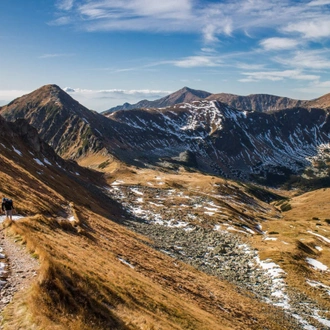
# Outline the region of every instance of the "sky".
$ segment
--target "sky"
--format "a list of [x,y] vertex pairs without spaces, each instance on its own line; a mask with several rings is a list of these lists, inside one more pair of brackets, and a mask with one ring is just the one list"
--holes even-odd
[[89,109],[102,111],[126,102],[135,103],[143,99],[154,100],[165,96],[186,86],[212,93],[229,93],[241,95],[264,93],[300,99],[314,99],[330,92],[330,0],[273,0],[235,0],[229,1],[207,0],[0,0],[0,106],[5,104],[46,84],[56,84]]

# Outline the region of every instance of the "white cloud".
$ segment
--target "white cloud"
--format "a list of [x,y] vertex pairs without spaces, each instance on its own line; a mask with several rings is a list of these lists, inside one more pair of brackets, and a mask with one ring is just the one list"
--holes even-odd
[[74,2],[74,0],[58,0],[56,4],[57,8],[59,8],[61,10],[68,10],[72,9]]
[[161,98],[173,92],[172,91],[154,90],[144,89],[146,90],[131,90],[115,89],[97,90],[93,90],[67,87],[63,89],[68,93],[75,99],[88,108],[100,111],[106,110],[112,107],[128,102],[132,104],[139,102],[143,99],[154,100]]
[[330,21],[328,16],[327,18],[314,20],[301,21],[301,22],[289,24],[288,26],[283,29],[286,32],[295,32],[299,33],[305,38],[310,39],[314,39],[325,38],[330,37]]
[[[134,104],[142,100],[142,99],[155,100],[171,94],[174,91],[144,89],[138,90],[110,89],[96,90],[66,87],[62,89],[72,96],[76,100],[88,108],[98,111],[102,111],[127,102]],[[18,90],[0,90],[0,106],[6,105],[15,99],[31,92],[32,91]]]
[[180,60],[174,61],[173,62],[174,65],[180,67],[186,68],[199,67],[214,67],[219,66],[223,63],[221,59],[217,57],[207,56],[191,56]]
[[[113,0],[96,0],[92,1],[74,0],[63,0],[58,2],[58,7],[65,10],[65,16],[56,19],[50,24],[74,24],[78,27],[90,31],[111,31],[115,30],[134,31],[146,31],[154,33],[162,31],[202,33],[205,42],[212,43],[217,42],[220,36],[233,36],[237,32],[242,32],[246,35],[258,36],[258,31],[266,30],[275,32],[280,30],[285,33],[300,33],[306,37],[329,37],[329,20],[330,8],[321,5],[330,4],[329,0],[300,1],[288,0],[275,1],[261,0],[226,0],[222,1],[200,0],[168,0],[164,1],[152,0],[127,0],[123,1]],[[276,47],[274,42],[267,47]],[[285,45],[283,39],[282,49]]]
[[320,96],[326,94],[328,94],[330,90],[330,82],[329,80],[327,81],[317,81],[312,83],[307,86],[300,88],[296,88],[295,90],[305,94],[315,95],[319,95]]
[[248,63],[237,63],[236,66],[237,68],[245,70],[260,70],[264,69],[265,65],[261,64],[252,63],[254,64]]
[[330,57],[328,48],[321,50],[313,50],[299,51],[295,52],[293,56],[287,57],[277,57],[276,60],[279,63],[290,66],[308,69],[321,70],[330,69]]
[[76,55],[74,54],[64,54],[58,53],[54,53],[52,54],[44,54],[39,56],[39,58],[43,58],[41,59],[48,58],[64,57],[70,57]]
[[136,22],[155,20],[159,20],[159,26],[163,25],[168,20],[175,20],[188,19],[190,16],[191,4],[191,0],[168,0],[164,1],[134,0],[119,1],[115,0],[109,0],[107,1],[95,1],[82,4],[78,7],[78,13],[88,20],[103,19],[125,21],[132,20]]
[[310,2],[309,1],[308,6],[321,6],[330,4],[330,0],[315,0]]
[[62,16],[48,23],[48,25],[54,26],[58,26],[67,25],[73,23],[73,19],[71,17],[67,16]]
[[260,42],[260,45],[266,50],[278,50],[291,49],[296,48],[299,43],[300,42],[294,39],[286,38],[273,37],[271,38],[265,39]]
[[31,92],[32,91],[20,90],[0,90],[0,106],[8,104],[10,102],[15,99]]
[[314,81],[319,79],[320,77],[316,75],[310,75],[302,73],[300,70],[286,70],[282,71],[269,71],[249,72],[245,72],[241,74],[247,76],[247,78],[243,78],[238,81],[243,82],[255,82],[263,80],[278,81],[285,80],[283,79],[305,80],[312,80]]

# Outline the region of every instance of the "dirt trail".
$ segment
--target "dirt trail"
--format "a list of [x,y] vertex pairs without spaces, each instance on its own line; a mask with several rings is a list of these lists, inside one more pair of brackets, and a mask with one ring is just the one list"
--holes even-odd
[[[1,282],[3,281],[6,283],[0,284],[0,315],[4,309],[12,300],[16,292],[26,288],[30,285],[34,277],[36,276],[39,265],[38,261],[31,256],[26,250],[25,247],[14,241],[14,238],[6,236],[1,230],[0,235],[0,246],[3,250],[2,252],[5,256],[5,258],[0,260],[1,262],[5,263],[6,274],[2,274]],[[0,325],[2,322],[2,316],[0,316]],[[0,329],[2,329],[1,324]]]

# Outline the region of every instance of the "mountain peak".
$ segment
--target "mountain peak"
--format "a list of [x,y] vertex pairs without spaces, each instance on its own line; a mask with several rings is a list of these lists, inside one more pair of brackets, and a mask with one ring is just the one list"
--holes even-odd
[[186,86],[175,92],[160,99],[153,101],[143,100],[135,104],[130,104],[126,103],[120,106],[114,107],[102,113],[106,115],[115,111],[122,110],[126,110],[144,108],[160,108],[174,105],[180,103],[187,103],[200,100],[206,98],[212,94],[208,92],[200,90],[196,90]]

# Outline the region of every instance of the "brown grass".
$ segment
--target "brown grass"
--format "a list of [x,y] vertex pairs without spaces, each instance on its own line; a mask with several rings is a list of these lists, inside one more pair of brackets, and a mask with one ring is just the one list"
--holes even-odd
[[[224,329],[283,329],[289,327],[281,311],[258,301],[254,296],[228,283],[200,272],[195,269],[149,247],[147,238],[130,231],[117,223],[123,214],[119,206],[90,185],[86,188],[80,178],[72,179],[55,170],[45,168],[43,176],[38,175],[32,159],[26,163],[11,161],[8,155],[2,154],[0,158],[0,193],[13,197],[18,211],[31,216],[21,221],[6,224],[6,235],[21,238],[20,243],[26,245],[31,254],[39,258],[40,266],[37,279],[29,289],[18,293],[4,312],[4,329],[157,329]],[[129,184],[145,185],[147,181],[157,183],[157,177],[161,176],[166,183],[164,187],[175,187],[187,193],[198,191],[202,194],[209,194],[215,183],[221,185],[223,191],[234,191],[246,201],[251,201],[252,197],[244,193],[244,189],[235,183],[209,176],[183,172],[176,174],[121,167],[106,174],[108,183],[120,178]],[[270,255],[284,259],[288,269],[297,245],[275,253],[270,244],[260,245],[264,256]],[[289,226],[276,227],[277,221],[271,221],[268,228],[278,231],[280,239],[289,238],[293,242],[300,238],[289,230]],[[245,212],[251,216],[258,216],[250,205],[234,206],[228,205],[228,214],[238,217]],[[75,222],[65,221],[70,201]],[[278,212],[273,209],[266,218],[271,219]],[[131,264],[134,269],[123,263],[120,258]],[[265,203],[260,203],[260,207],[268,207]],[[302,263],[298,259],[295,268]],[[27,152],[25,158],[29,160]]]

